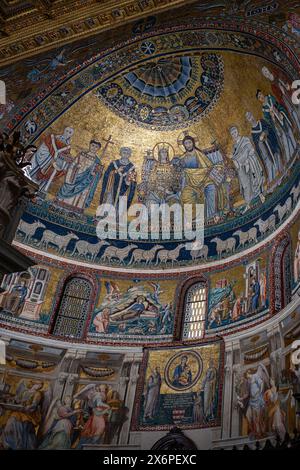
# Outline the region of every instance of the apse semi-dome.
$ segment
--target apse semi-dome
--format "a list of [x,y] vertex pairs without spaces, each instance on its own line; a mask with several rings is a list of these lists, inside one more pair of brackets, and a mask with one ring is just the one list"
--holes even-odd
[[[31,178],[40,185],[40,195],[24,216],[15,240],[40,251],[105,266],[124,266],[137,269],[198,265],[234,255],[254,246],[276,231],[291,213],[296,205],[299,191],[299,172],[298,149],[300,122],[298,109],[292,103],[289,85],[297,77],[298,59],[291,54],[286,54],[283,43],[264,40],[263,34],[240,31],[213,31],[197,22],[193,27],[181,26],[129,41],[94,57],[70,73],[36,104],[17,126],[26,142],[39,146],[30,172]],[[148,208],[153,204],[180,205],[183,209],[186,204],[204,204],[205,228],[204,247],[191,251],[172,230],[170,238],[151,237],[149,221],[143,218],[139,238],[133,240],[129,234],[111,234],[105,242],[97,237],[97,207],[108,202],[118,209],[120,196],[127,197],[128,209],[133,210],[136,203],[142,203]]]

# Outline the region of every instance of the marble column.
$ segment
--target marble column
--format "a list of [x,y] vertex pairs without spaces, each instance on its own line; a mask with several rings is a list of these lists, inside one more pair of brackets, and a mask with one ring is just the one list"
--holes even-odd
[[[125,406],[129,409],[128,420],[124,424],[120,434],[119,445],[127,445],[129,440],[130,428],[133,409],[135,405],[136,386],[138,381],[139,375],[139,371],[140,365],[142,361],[142,353],[133,353],[130,362],[132,363],[131,367],[126,396]],[[129,357],[126,356],[124,362],[129,362]]]
[[65,362],[66,366],[67,378],[65,385],[63,396],[64,398],[68,397],[72,397],[74,393],[74,389],[79,380],[80,376],[80,363],[86,356],[86,351],[78,351],[74,349],[69,349],[65,356]]
[[235,390],[236,382],[240,373],[241,369],[242,360],[240,346],[240,340],[233,342],[232,348],[233,354],[233,366],[231,382],[231,422],[230,437],[239,437],[241,434],[241,412],[237,402],[237,395]]
[[230,349],[225,351],[225,359],[224,376],[223,395],[222,424],[221,439],[227,439],[230,437],[231,431],[232,394],[233,380],[233,355],[232,344],[230,344]]
[[0,339],[0,365],[5,366],[6,364],[6,349],[9,344],[10,340],[10,338],[9,337],[1,336]]
[[272,325],[272,327],[267,330],[267,334],[270,344],[270,360],[271,376],[275,381],[278,385],[280,383],[282,371],[285,367],[284,360],[284,355],[282,355],[281,335],[280,326],[278,325]]

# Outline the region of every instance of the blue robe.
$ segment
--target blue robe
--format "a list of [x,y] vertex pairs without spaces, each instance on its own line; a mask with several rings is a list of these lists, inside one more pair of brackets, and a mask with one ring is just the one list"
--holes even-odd
[[[280,145],[277,138],[276,134],[272,126],[265,120],[259,120],[256,126],[252,127],[252,138],[258,155],[264,168],[269,181],[270,183],[276,176],[276,171],[279,171],[280,165],[279,156],[281,152]],[[266,141],[267,145],[260,141],[260,137],[264,132],[267,136]]]
[[260,286],[259,282],[256,281],[253,285],[252,288],[252,297],[251,308],[252,312],[256,311],[259,307],[260,291]]
[[184,375],[187,375],[187,385],[191,383],[192,381],[192,374],[190,370],[189,370],[187,374],[186,374],[185,369],[186,368],[183,368],[181,364],[175,368],[173,376],[173,385],[177,387],[184,387],[185,385],[183,385],[180,381],[181,376]]
[[100,161],[97,157],[94,162],[91,166],[81,173],[77,174],[73,183],[64,183],[60,189],[57,196],[60,199],[65,199],[72,198],[77,195],[81,193],[90,186],[90,188],[88,195],[85,202],[85,208],[89,207],[92,201],[100,179],[102,172],[96,172],[96,174],[93,174],[95,167],[100,165]]
[[[130,162],[126,165],[122,165],[121,160],[117,160],[110,163],[104,175],[102,185],[102,189],[100,197],[100,204],[106,203],[110,203],[117,207],[119,201],[119,197],[123,196],[127,196],[127,208],[131,205],[133,198],[135,194],[136,186],[135,182],[126,183],[126,179],[129,173],[135,169],[134,165]],[[110,196],[111,200],[108,200]]]
[[[268,95],[265,100],[263,107],[263,111],[265,119],[269,124],[277,135],[280,142],[283,148],[287,162],[291,159],[297,146],[297,143],[294,136],[293,131],[293,124],[291,120],[287,110],[283,105],[279,104],[273,95]],[[272,108],[276,116],[274,122],[271,115]],[[282,120],[279,120],[279,113],[282,117]]]

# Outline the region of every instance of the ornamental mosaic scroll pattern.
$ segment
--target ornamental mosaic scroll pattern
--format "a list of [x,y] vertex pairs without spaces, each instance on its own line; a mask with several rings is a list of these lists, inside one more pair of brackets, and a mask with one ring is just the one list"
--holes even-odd
[[79,339],[82,338],[86,322],[89,312],[90,302],[92,291],[92,287],[89,281],[81,278],[73,278],[66,283],[59,309],[53,329],[53,335]]
[[[184,127],[193,122],[197,121],[206,116],[218,100],[222,91],[224,82],[224,67],[222,59],[219,55],[206,53],[198,56],[160,57],[144,64],[97,89],[97,96],[112,110],[129,121],[152,130],[171,130]],[[148,53],[155,52],[155,44],[149,42],[148,46],[153,46]]]
[[290,236],[285,236],[274,249],[272,264],[273,276],[273,282],[272,309],[274,314],[284,308],[291,300],[291,293],[292,289],[291,285],[292,281],[291,274],[291,270],[292,262]]
[[[273,60],[275,48],[280,59],[280,66],[292,77],[297,77],[296,71],[298,63],[293,55],[288,59],[278,48],[283,48],[282,42],[276,40],[275,44],[264,42],[265,32],[255,31],[256,37],[250,35],[255,32],[249,27],[249,32],[239,31],[240,25],[228,25],[225,21],[222,25],[212,22],[208,24],[195,23],[193,28],[176,26],[176,31],[166,31],[163,35],[158,34],[146,40],[135,40],[120,47],[95,56],[82,64],[83,70],[78,67],[66,75],[62,83],[55,82],[23,106],[6,126],[5,131],[9,132],[18,127],[27,143],[34,142],[43,131],[63,112],[73,105],[81,96],[89,91],[113,80],[129,67],[137,68],[139,64],[146,64],[157,59],[159,55],[183,55],[188,47],[188,56],[192,56],[197,51],[211,50],[213,48],[235,51]],[[219,30],[217,34],[211,28],[221,28],[225,30]],[[151,42],[155,49],[146,47]],[[269,41],[274,42],[274,38],[270,37]],[[55,89],[55,95],[50,91]],[[234,31],[229,30],[234,27]],[[230,28],[226,32],[225,28]]]

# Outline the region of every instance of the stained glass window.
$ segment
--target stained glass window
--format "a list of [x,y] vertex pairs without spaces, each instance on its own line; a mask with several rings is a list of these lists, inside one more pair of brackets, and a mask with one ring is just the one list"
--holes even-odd
[[198,339],[204,336],[205,327],[206,305],[206,287],[204,283],[197,283],[192,286],[188,291],[186,295],[185,304],[184,321],[182,339]]
[[82,338],[86,321],[89,313],[92,290],[92,286],[90,282],[82,278],[77,277],[67,281],[65,286],[53,330],[53,335],[75,338]]

